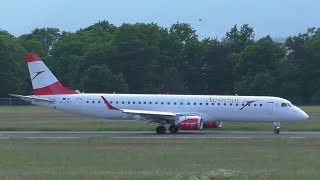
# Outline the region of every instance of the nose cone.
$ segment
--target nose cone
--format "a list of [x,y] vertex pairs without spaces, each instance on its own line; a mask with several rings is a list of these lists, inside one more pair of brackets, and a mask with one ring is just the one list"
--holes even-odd
[[302,117],[303,120],[307,120],[311,118],[307,115],[309,114],[306,114],[304,111]]
[[303,110],[299,109],[298,110],[298,114],[299,120],[303,120],[302,121],[310,119],[311,118],[307,115],[309,114],[306,114]]

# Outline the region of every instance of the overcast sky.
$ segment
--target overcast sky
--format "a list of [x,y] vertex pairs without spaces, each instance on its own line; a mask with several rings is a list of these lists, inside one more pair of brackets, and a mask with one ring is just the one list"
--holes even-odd
[[67,31],[75,31],[93,24],[101,20],[107,20],[114,25],[118,26],[124,23],[131,23],[142,22],[147,23],[154,22],[163,27],[170,27],[173,23],[180,22],[190,23],[195,29],[201,38],[208,37],[216,37],[221,38],[234,25],[248,24],[255,28],[255,33],[258,38],[263,36],[270,35],[273,37],[285,37],[303,32],[309,27],[320,27],[320,0],[0,0],[0,28],[5,30],[16,36],[26,33],[30,33],[34,28],[49,27],[55,27]]

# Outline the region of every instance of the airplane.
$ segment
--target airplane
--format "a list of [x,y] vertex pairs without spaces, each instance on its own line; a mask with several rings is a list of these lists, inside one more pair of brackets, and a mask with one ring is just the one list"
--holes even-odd
[[222,128],[222,122],[232,121],[237,122],[268,122],[273,123],[275,135],[280,133],[280,122],[306,121],[310,117],[302,110],[287,100],[279,97],[263,96],[214,95],[181,95],[159,94],[120,94],[112,93],[108,94],[86,93],[82,93],[70,89],[62,85],[37,54],[31,53],[26,53],[26,60],[28,67],[33,88],[34,95],[25,96],[21,95],[11,94],[10,95],[30,102],[35,105],[51,108],[70,113],[98,118],[117,120],[125,119],[140,120],[150,123],[158,123],[156,130],[157,135],[166,133],[166,125],[169,124],[169,131],[174,134],[181,130],[199,130],[209,128]]

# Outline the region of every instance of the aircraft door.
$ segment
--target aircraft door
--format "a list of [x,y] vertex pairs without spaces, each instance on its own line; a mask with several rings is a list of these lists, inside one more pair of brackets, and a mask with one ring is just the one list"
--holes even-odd
[[76,111],[81,112],[82,110],[82,98],[78,98],[76,99],[75,100],[75,107]]
[[272,102],[267,102],[267,112],[268,114],[272,114],[273,113],[273,109],[274,103]]

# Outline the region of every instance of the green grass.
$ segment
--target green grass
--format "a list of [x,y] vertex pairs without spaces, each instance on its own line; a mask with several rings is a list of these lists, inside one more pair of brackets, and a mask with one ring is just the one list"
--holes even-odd
[[320,175],[320,158],[319,153],[320,139],[283,139],[279,138],[263,139],[217,139],[213,138],[171,139],[151,139],[99,138],[90,138],[86,139],[0,139],[0,180],[41,179],[77,180],[86,179],[172,179],[289,179],[318,179]]
[[[85,117],[81,117],[74,115],[65,113],[50,109],[34,106],[2,106],[0,109],[1,116],[0,117],[0,131],[153,131],[158,124],[146,124],[142,122],[128,120],[126,121],[107,121]],[[281,123],[281,130],[288,131],[320,131],[320,106],[302,106],[302,109],[306,111],[312,118],[312,120],[304,122]],[[241,130],[264,131],[273,131],[273,123],[247,123],[223,122],[223,128],[210,130],[207,131],[232,130]]]

